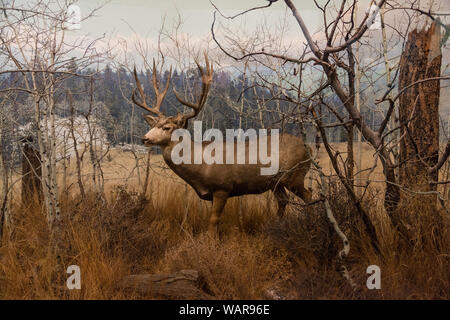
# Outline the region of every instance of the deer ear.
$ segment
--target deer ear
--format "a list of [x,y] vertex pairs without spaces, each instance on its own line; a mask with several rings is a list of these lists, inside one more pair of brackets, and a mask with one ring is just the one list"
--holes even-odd
[[148,124],[153,127],[157,122],[157,118],[150,115],[145,115],[144,117]]

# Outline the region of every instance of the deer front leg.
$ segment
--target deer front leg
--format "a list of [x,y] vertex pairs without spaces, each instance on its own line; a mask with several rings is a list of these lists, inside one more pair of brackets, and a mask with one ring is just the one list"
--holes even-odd
[[212,235],[217,235],[218,233],[218,228],[217,228],[220,217],[220,216],[227,201],[228,197],[228,192],[219,191],[218,192],[214,192],[213,197],[213,205],[211,217],[210,216],[209,233]]

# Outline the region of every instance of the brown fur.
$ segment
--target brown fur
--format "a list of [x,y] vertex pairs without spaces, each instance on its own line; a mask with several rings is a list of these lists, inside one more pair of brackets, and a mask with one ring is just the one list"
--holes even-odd
[[[164,117],[156,120],[154,127],[144,138],[144,142],[148,145],[156,144],[162,147],[164,161],[173,171],[193,188],[201,199],[213,201],[213,210],[210,222],[210,232],[216,230],[219,219],[228,198],[250,194],[259,194],[272,189],[278,202],[278,215],[282,218],[288,199],[287,189],[295,194],[306,202],[311,201],[311,192],[304,187],[304,179],[310,167],[310,161],[306,147],[302,139],[288,134],[279,135],[279,172],[274,175],[262,175],[260,169],[268,166],[260,163],[259,158],[256,164],[248,164],[249,154],[249,140],[245,142],[246,158],[246,164],[237,164],[237,142],[234,143],[234,164],[225,164],[226,154],[226,146],[224,141],[223,152],[223,164],[194,164],[194,142],[191,140],[191,164],[174,164],[172,160],[172,149],[180,142],[171,140],[171,136],[174,130],[178,129],[180,124],[176,117]],[[207,145],[212,142],[203,142],[202,151]],[[268,153],[271,153],[269,142],[268,144]]]

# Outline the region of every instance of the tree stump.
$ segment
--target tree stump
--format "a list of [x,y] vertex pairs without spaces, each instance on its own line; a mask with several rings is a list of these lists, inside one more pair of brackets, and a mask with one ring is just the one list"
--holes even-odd
[[[400,62],[399,91],[404,90],[399,99],[400,136],[402,137],[400,143],[400,183],[405,186],[414,189],[417,183],[422,183],[428,179],[428,168],[436,165],[439,153],[439,114],[440,80],[418,82],[425,79],[439,77],[441,72],[442,54],[440,45],[441,39],[440,27],[434,21],[428,30],[415,30],[410,33]],[[437,171],[431,178],[437,181]],[[436,184],[432,187],[436,191]]]
[[[428,29],[410,31],[400,62],[399,91],[400,146],[399,159],[399,184],[413,191],[437,191],[438,171],[430,174],[429,169],[434,167],[438,163],[439,153],[439,116],[440,80],[428,80],[432,78],[439,78],[441,74],[442,55],[441,46],[441,27],[434,21]],[[410,239],[422,244],[430,239],[438,239],[443,235],[439,228],[444,225],[439,212],[436,208],[436,195],[420,195],[420,200],[415,198],[425,211],[418,209],[417,213],[420,217],[423,212],[429,211],[434,222],[433,236],[428,226],[421,230],[423,223],[417,223],[417,217],[408,210],[400,212],[402,223],[410,226],[401,232]],[[407,193],[402,193],[401,200],[403,207],[410,208],[413,197]],[[420,242],[414,233],[421,236]]]
[[23,143],[22,176],[22,203],[29,203],[37,200],[38,202],[42,201],[41,178],[42,178],[41,169],[41,161],[40,156],[38,151],[33,144],[33,136],[22,137],[21,142]]
[[199,275],[197,271],[193,270],[181,270],[180,272],[165,274],[144,274],[130,275],[122,279],[118,284],[118,288],[130,293],[135,293],[142,296],[158,299],[173,299],[177,300],[186,299],[203,300],[208,299],[212,299],[213,297],[203,291]]

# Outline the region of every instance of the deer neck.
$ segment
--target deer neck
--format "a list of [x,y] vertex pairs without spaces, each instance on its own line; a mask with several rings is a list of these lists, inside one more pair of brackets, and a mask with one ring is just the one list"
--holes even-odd
[[[172,153],[174,146],[179,142],[172,142],[164,146],[161,146],[163,153],[163,158],[165,162],[173,172],[181,178],[190,185],[191,185],[201,199],[206,200],[212,200],[212,197],[209,188],[205,185],[205,181],[201,178],[205,178],[205,170],[201,170],[205,167],[201,164],[197,165],[187,164],[175,164],[172,160]],[[191,151],[194,147],[194,143],[191,138]]]
[[[163,158],[167,165],[176,173],[181,176],[191,173],[192,169],[193,169],[197,166],[186,166],[182,164],[175,164],[172,160],[172,151],[176,144],[178,144],[178,141],[172,141],[167,144],[162,146],[160,146],[162,150]],[[191,143],[193,144],[193,142],[191,139]]]
[[171,157],[172,150],[174,146],[174,145],[172,142],[165,145],[160,146],[161,150],[162,148],[162,153],[164,161],[169,165],[169,167],[175,166],[175,165],[172,160]]

